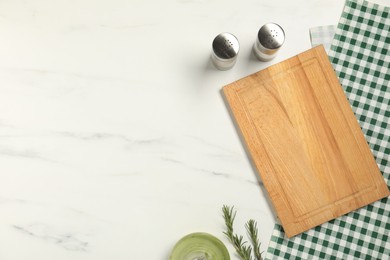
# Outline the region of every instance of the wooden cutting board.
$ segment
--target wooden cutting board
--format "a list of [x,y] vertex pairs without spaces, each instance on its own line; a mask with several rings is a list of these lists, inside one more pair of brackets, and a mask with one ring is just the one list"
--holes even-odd
[[336,75],[322,46],[318,46],[273,66],[225,86],[223,91],[247,146],[253,161],[261,177],[287,236],[291,237],[318,225],[390,195],[387,187]]

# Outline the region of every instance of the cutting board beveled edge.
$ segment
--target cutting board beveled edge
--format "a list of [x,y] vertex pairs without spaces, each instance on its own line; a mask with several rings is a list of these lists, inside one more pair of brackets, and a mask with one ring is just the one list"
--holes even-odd
[[[223,92],[256,168],[262,179],[287,236],[291,237],[302,232],[387,196],[390,194],[368,145],[325,51],[323,46],[318,46],[282,62],[225,86]],[[279,143],[280,138],[287,142]]]

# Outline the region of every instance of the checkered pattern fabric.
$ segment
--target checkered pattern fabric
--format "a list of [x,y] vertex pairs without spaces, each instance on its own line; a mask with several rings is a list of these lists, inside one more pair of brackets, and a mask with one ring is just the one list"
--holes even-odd
[[[333,40],[331,48],[328,54],[367,140],[388,187],[390,183],[390,26],[389,7],[380,6],[363,0],[347,0]],[[265,259],[390,259],[390,198],[385,198],[367,206],[331,221],[290,239],[286,238],[281,225],[276,224]]]
[[314,27],[309,29],[310,34],[310,38],[311,42],[313,48],[314,47],[321,44],[325,46],[324,47],[327,53],[329,52],[332,41],[334,37],[335,33],[337,27],[334,25],[327,25],[329,26],[324,26]]

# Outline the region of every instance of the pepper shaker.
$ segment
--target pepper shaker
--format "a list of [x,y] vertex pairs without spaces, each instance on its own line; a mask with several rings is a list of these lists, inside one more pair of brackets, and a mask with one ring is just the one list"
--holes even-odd
[[212,44],[212,53],[211,58],[216,68],[220,70],[227,70],[233,67],[236,61],[239,50],[239,42],[237,38],[232,34],[225,32],[216,36]]
[[284,31],[281,26],[275,23],[267,23],[261,27],[259,31],[255,42],[253,48],[254,53],[259,60],[264,61],[270,61],[276,56],[278,51],[283,44],[285,39],[285,35]]

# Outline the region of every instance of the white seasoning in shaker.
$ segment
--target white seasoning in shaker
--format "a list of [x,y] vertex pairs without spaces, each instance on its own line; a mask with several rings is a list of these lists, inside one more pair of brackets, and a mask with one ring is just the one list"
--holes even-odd
[[216,68],[220,70],[227,70],[233,67],[236,61],[239,50],[239,42],[237,38],[232,34],[225,32],[216,36],[212,44],[212,53],[211,58]]
[[267,61],[272,60],[276,56],[278,51],[284,43],[285,39],[285,35],[284,31],[280,25],[273,23],[267,23],[261,27],[259,31],[255,42],[253,48],[254,53],[259,60],[263,61]]

